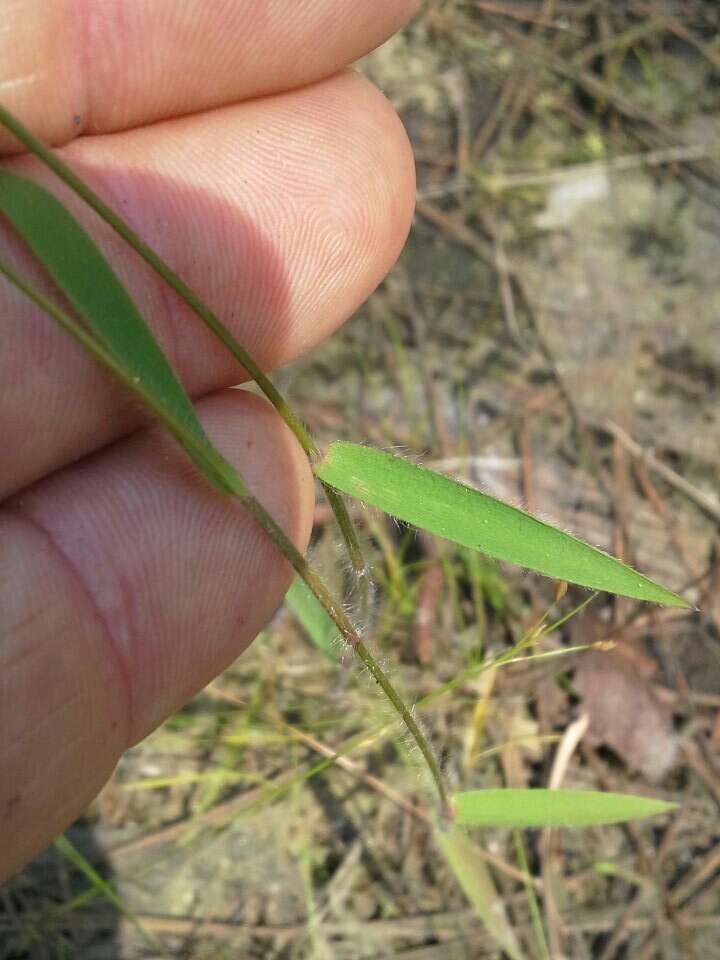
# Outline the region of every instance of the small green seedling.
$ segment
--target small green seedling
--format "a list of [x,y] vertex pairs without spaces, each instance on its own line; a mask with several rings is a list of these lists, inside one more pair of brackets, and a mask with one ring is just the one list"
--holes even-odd
[[[464,889],[478,883],[478,868],[469,863],[463,827],[509,827],[584,826],[617,822],[667,812],[673,805],[642,797],[586,792],[531,790],[480,790],[449,795],[448,785],[425,735],[345,613],[342,599],[332,596],[319,576],[248,490],[241,476],[211,444],[185,391],[133,301],[93,241],[59,201],[44,188],[10,172],[0,172],[0,213],[23,239],[75,310],[73,317],[0,257],[0,273],[46,312],[145,404],[181,445],[210,483],[227,495],[237,497],[294,568],[299,578],[289,593],[289,603],[307,630],[330,656],[335,633],[352,648],[391,703],[422,753],[438,794],[438,840]],[[79,196],[135,250],[198,315],[251,376],[298,437],[332,506],[358,578],[367,576],[358,540],[340,494],[345,493],[426,531],[498,559],[524,566],[550,577],[667,606],[689,607],[686,601],[617,560],[518,509],[442,475],[397,457],[361,445],[335,442],[321,455],[304,426],[256,363],[200,298],[69,168],[0,105],[0,122]],[[520,955],[507,925],[496,919],[494,935],[512,957]]]

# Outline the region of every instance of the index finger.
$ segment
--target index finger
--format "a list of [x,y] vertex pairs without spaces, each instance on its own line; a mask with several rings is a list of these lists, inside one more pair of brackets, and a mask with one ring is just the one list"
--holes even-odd
[[[52,0],[1,0],[3,21],[0,25],[0,100],[43,140],[57,146],[84,132],[111,132],[308,84],[337,72],[382,42],[403,24],[418,5],[415,0],[211,0]],[[6,132],[0,129],[0,154],[18,151],[17,145]]]

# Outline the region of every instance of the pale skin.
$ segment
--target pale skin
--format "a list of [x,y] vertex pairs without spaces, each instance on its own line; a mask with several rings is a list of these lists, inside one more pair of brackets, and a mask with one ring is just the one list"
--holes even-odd
[[[414,203],[414,167],[407,138],[391,107],[368,82],[345,68],[396,31],[414,13],[415,0],[212,0],[0,0],[0,100],[77,169],[206,300],[266,370],[288,362],[328,336],[365,300],[394,263],[409,229]],[[292,578],[290,568],[240,508],[209,488],[171,441],[147,424],[140,407],[64,333],[0,279],[0,878],[9,877],[81,814],[109,777],[123,751],[140,740],[237,657],[272,616]],[[133,294],[191,393],[209,434],[301,550],[308,544],[315,492],[307,462],[291,434],[269,405],[245,393],[226,389],[240,378],[234,362],[120,242],[2,132],[0,163],[51,185],[90,229]],[[0,223],[0,251],[42,282],[25,250]]]

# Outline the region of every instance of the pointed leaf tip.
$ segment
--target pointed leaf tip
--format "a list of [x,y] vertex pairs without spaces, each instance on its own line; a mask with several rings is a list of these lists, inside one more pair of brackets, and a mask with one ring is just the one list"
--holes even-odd
[[669,606],[690,607],[686,601],[609,555],[518,509],[444,475],[418,466],[392,454],[349,442],[333,442],[314,468],[320,480],[407,523],[500,560],[531,569],[558,580]]
[[580,827],[618,823],[668,812],[677,808],[677,804],[646,797],[593,791],[535,789],[489,789],[460,792],[453,797],[455,824],[469,826],[490,826],[514,828],[533,827]]

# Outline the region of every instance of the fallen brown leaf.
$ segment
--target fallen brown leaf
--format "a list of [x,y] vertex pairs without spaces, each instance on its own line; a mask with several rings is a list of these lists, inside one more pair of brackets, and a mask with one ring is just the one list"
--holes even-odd
[[[610,748],[634,771],[640,772],[651,782],[659,782],[673,765],[678,751],[678,741],[673,731],[670,710],[656,698],[650,679],[652,661],[631,644],[620,641],[606,649],[591,651],[580,658],[575,681],[576,688],[583,698],[583,706],[590,719],[587,735],[588,741],[595,746],[602,744]],[[596,632],[598,626],[584,617],[583,633]],[[586,634],[581,642],[588,642]]]

